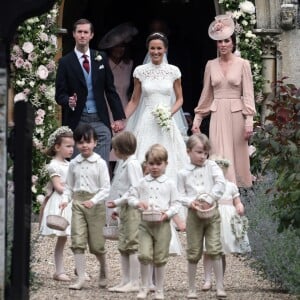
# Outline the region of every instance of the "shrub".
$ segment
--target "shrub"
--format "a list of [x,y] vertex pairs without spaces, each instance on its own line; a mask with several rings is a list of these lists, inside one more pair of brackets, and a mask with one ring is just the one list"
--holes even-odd
[[257,149],[256,157],[253,164],[256,169],[259,164],[263,166],[261,171],[271,170],[278,175],[275,179],[275,186],[270,188],[274,190],[274,212],[278,215],[279,219],[278,230],[282,231],[290,226],[300,229],[300,153],[299,149],[300,141],[300,90],[296,88],[294,84],[285,84],[285,78],[273,84],[273,92],[267,100],[266,106],[269,114],[267,115],[265,124],[259,124],[256,127],[253,142]]
[[[280,220],[275,214],[277,209],[275,203],[275,191],[270,189],[276,179],[275,175],[269,173],[259,182],[255,184],[252,191],[246,195],[242,194],[245,204],[246,212],[249,219],[249,227],[248,234],[252,251],[249,255],[249,261],[250,266],[276,285],[291,293],[300,294],[300,237],[296,234],[296,230],[290,227],[280,232],[276,231]],[[265,193],[269,190],[271,192]]]

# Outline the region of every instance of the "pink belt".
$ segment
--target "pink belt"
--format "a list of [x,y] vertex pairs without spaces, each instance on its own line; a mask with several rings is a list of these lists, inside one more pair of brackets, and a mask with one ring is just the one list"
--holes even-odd
[[233,205],[233,200],[231,199],[222,199],[218,201],[218,204],[225,205]]

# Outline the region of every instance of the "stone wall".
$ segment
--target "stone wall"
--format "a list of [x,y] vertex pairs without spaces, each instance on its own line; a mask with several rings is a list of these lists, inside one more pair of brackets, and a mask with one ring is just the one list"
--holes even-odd
[[300,85],[300,60],[299,56],[300,48],[300,30],[298,29],[288,31],[284,31],[280,36],[280,41],[278,47],[278,49],[280,56],[278,63],[277,78],[281,78],[284,76],[288,76],[287,82],[295,84],[299,89]]

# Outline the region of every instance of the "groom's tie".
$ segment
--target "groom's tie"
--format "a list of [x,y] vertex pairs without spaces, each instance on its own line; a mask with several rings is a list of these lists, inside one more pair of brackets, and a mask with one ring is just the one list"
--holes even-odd
[[83,63],[83,67],[88,74],[90,69],[89,60],[87,59],[87,55],[85,54],[81,56],[84,58]]

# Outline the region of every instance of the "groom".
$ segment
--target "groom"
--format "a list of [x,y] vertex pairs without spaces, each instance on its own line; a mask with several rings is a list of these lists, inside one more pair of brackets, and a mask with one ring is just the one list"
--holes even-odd
[[[62,57],[59,62],[56,79],[56,93],[55,97],[56,101],[62,108],[62,125],[67,125],[73,130],[81,123],[89,123],[96,130],[98,137],[98,143],[95,150],[104,160],[109,161],[109,155],[111,148],[111,129],[117,132],[123,130],[125,125],[123,121],[126,117],[122,105],[120,98],[115,89],[112,72],[109,66],[107,57],[104,52],[99,52],[89,48],[89,43],[94,35],[94,29],[92,24],[89,20],[81,19],[74,23],[73,30],[73,37],[75,41],[75,46],[74,50]],[[109,105],[113,116],[114,122],[110,124],[108,109],[107,104]]]

